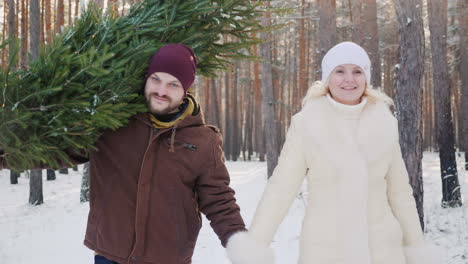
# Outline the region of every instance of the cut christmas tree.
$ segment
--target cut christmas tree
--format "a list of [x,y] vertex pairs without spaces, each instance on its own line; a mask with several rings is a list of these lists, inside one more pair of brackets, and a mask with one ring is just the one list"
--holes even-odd
[[[262,1],[238,0],[147,0],[135,5],[124,18],[110,13],[102,14],[101,10],[91,3],[73,27],[65,28],[52,42],[43,48],[38,59],[32,62],[27,69],[16,69],[9,65],[0,73],[0,149],[5,150],[3,155],[9,167],[19,170],[42,164],[55,168],[59,167],[60,161],[70,163],[67,152],[71,150],[86,153],[95,149],[94,144],[103,132],[124,126],[133,114],[148,111],[142,93],[144,82],[144,74],[151,55],[160,47],[168,43],[182,43],[193,48],[198,60],[198,75],[215,76],[218,71],[226,69],[230,58],[251,58],[243,51],[261,42],[252,33],[273,28],[264,28],[259,20],[265,11]],[[223,42],[222,38],[227,35],[234,36],[234,42]]]

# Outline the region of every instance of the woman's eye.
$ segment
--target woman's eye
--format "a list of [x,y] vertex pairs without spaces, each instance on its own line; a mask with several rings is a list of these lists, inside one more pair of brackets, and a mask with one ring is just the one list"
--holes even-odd
[[344,73],[344,71],[342,70],[336,70],[336,73]]
[[353,73],[357,74],[361,74],[363,72],[359,70],[358,70]]
[[152,77],[152,80],[157,81],[161,80],[157,77]]
[[173,87],[179,87],[179,85],[174,83],[169,84]]

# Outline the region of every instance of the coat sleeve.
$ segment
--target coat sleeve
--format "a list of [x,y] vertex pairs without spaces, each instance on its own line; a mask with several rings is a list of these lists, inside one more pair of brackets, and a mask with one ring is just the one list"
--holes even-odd
[[279,225],[287,213],[292,203],[296,196],[306,174],[307,166],[301,143],[301,136],[297,127],[298,121],[298,115],[294,115],[292,119],[277,165],[271,177],[268,182],[256,211],[251,227],[249,228],[249,232],[256,241],[269,245],[273,238]]
[[225,247],[228,239],[234,233],[241,231],[245,231],[245,225],[240,213],[240,209],[236,202],[234,190],[229,187],[230,177],[224,162],[224,155],[222,147],[222,141],[221,134],[216,133],[213,140],[211,154],[208,161],[203,165],[208,167],[197,179],[197,186],[198,202],[202,213],[210,220],[210,224],[215,232],[218,236],[223,246]]
[[[59,160],[57,161],[60,167],[63,168],[71,167],[71,164],[76,165],[85,163],[89,161],[89,159],[85,153],[72,150],[67,150],[66,153],[71,163],[66,162],[63,160]],[[0,170],[5,169],[9,169],[10,167],[6,161],[6,159],[4,158],[7,154],[1,149],[0,150]],[[52,167],[42,163],[38,163],[40,164],[36,164],[30,168],[23,168],[24,170],[35,169],[48,169]]]
[[388,186],[387,191],[388,200],[394,215],[397,219],[401,227],[403,235],[404,250],[407,264],[418,264],[422,263],[429,264],[440,264],[445,263],[444,259],[446,254],[444,250],[428,241],[425,241],[418,215],[415,201],[412,193],[412,189],[409,183],[408,173],[402,155],[400,146],[397,142],[394,152],[393,157],[387,176],[387,182]]
[[413,191],[410,185],[408,174],[402,155],[400,146],[398,142],[394,148],[393,155],[389,170],[387,174],[387,197],[393,213],[400,225],[403,232],[404,244],[406,246],[416,245],[422,242],[424,239],[417,211],[415,200],[413,196]]

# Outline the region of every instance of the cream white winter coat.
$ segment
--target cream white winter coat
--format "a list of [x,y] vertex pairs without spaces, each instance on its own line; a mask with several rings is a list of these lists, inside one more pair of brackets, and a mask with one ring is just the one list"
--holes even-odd
[[430,247],[425,243],[406,169],[402,156],[399,143],[397,121],[391,113],[387,104],[379,100],[363,98],[361,104],[354,106],[348,106],[337,103],[329,95],[317,97],[309,101],[300,112],[293,116],[277,166],[267,185],[248,233],[234,235],[228,244],[228,255],[234,264],[257,263],[273,263],[271,252],[266,249],[296,196],[301,185],[306,177],[308,191],[307,206],[300,236],[300,264],[417,264],[442,263],[440,259],[428,259]]

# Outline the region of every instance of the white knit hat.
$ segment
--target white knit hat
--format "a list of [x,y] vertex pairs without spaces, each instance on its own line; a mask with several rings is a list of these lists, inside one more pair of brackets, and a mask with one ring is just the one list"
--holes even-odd
[[368,55],[366,51],[360,46],[355,43],[351,42],[343,42],[336,45],[328,51],[325,55],[322,60],[322,82],[325,83],[328,81],[329,76],[334,69],[338,66],[344,64],[354,64],[359,66],[364,70],[368,85],[370,84],[371,74],[371,63]]

